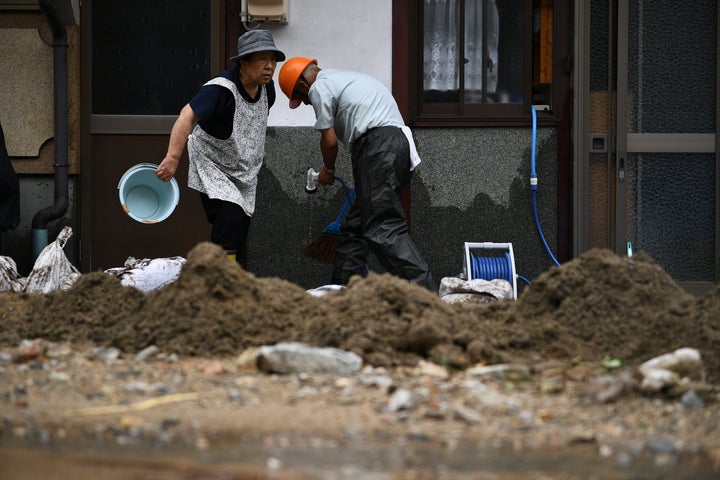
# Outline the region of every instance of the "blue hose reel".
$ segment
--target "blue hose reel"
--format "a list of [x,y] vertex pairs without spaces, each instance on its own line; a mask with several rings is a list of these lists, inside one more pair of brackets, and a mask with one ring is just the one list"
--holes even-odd
[[517,300],[517,277],[515,267],[513,248],[511,243],[503,243],[483,242],[479,243],[465,242],[464,257],[464,273],[467,280],[477,279],[490,280],[500,279],[508,281],[511,285],[513,289],[513,298]]

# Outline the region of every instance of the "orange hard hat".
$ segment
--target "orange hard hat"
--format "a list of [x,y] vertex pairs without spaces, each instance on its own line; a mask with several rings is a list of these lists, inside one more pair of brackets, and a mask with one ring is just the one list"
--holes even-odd
[[293,57],[285,61],[282,66],[279,73],[279,83],[283,93],[291,100],[289,105],[291,109],[297,108],[301,102],[299,98],[293,98],[293,92],[305,68],[312,63],[317,64],[317,60],[304,57]]

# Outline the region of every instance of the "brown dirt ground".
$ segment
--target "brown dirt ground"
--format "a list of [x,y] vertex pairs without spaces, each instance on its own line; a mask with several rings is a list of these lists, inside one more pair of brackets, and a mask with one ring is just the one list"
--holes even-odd
[[[0,409],[6,429],[21,432],[31,424],[64,431],[63,436],[98,437],[98,419],[95,415],[67,416],[62,412],[112,404],[127,405],[139,399],[121,391],[127,375],[175,385],[170,393],[197,392],[201,397],[236,384],[249,396],[240,407],[218,397],[133,413],[149,421],[167,424],[169,418],[191,419],[188,428],[197,439],[199,434],[259,436],[293,431],[297,435],[341,436],[350,423],[385,438],[394,434],[438,440],[472,435],[485,445],[510,445],[514,448],[564,447],[573,443],[646,441],[668,434],[683,448],[713,453],[720,468],[720,412],[717,385],[720,381],[720,285],[700,298],[686,293],[651,258],[641,252],[629,259],[605,250],[593,250],[541,275],[513,302],[450,306],[430,292],[387,274],[375,274],[351,282],[347,289],[318,298],[279,278],[257,278],[228,260],[218,247],[204,242],[193,248],[177,281],[150,295],[120,284],[117,277],[100,272],[82,275],[70,290],[43,295],[0,293],[0,352],[14,352],[23,339],[41,338],[81,350],[99,345],[117,347],[124,355],[113,367],[84,357],[60,362],[69,370],[77,370],[66,384],[47,382],[47,372],[0,367],[7,388],[0,388]],[[336,347],[359,354],[367,365],[383,367],[395,377],[395,388],[426,389],[434,396],[485,410],[480,419],[460,420],[427,409],[403,420],[383,415],[382,406],[390,392],[379,392],[376,386],[356,392],[351,401],[341,396],[344,383],[329,379],[288,376],[282,378],[245,370],[234,361],[245,349],[284,341],[300,341],[311,345]],[[699,349],[706,371],[706,385],[712,385],[705,410],[678,412],[671,400],[628,395],[612,405],[582,402],[577,393],[583,385],[604,372],[596,363],[608,357],[622,360],[629,372],[645,360],[684,347]],[[537,413],[533,429],[520,424],[514,408],[478,407],[479,398],[463,393],[463,369],[478,364],[524,364],[539,382],[515,388],[524,409]],[[460,379],[440,389],[429,376],[412,372],[421,358],[445,367]],[[593,365],[582,372],[561,370],[568,385],[549,394],[540,384],[557,365]],[[134,362],[132,356],[151,344],[166,354],[177,354],[179,361]],[[330,393],[301,398],[298,381]],[[128,419],[127,414],[114,417],[116,433],[140,421]],[[29,384],[28,400],[19,400],[11,385]],[[514,394],[504,379],[494,382],[502,394]],[[208,359],[223,363],[216,376]]]
[[25,337],[77,343],[87,342],[116,347],[125,352],[136,352],[152,344],[165,351],[188,357],[235,355],[249,347],[297,340],[316,346],[331,346],[361,354],[366,364],[389,367],[415,364],[421,357],[454,367],[503,362],[526,363],[555,359],[599,360],[610,355],[632,365],[684,346],[700,350],[711,383],[720,379],[720,284],[701,299],[688,294],[643,252],[626,259],[606,250],[595,250],[539,276],[513,303],[451,306],[423,289],[386,274],[372,274],[366,279],[351,282],[346,290],[321,298],[311,296],[298,286],[278,278],[257,278],[228,261],[219,249],[205,242],[192,249],[178,281],[150,295],[122,286],[115,277],[99,272],[83,275],[70,290],[46,295],[0,294],[0,346],[15,346]]

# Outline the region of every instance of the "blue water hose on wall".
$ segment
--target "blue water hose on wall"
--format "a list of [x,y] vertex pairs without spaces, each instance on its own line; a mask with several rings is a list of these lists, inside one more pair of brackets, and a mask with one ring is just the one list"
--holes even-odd
[[[473,246],[478,247],[484,244],[466,244],[466,254],[469,278],[479,278],[487,280],[498,279],[506,280],[516,287],[514,276],[528,285],[532,284],[528,279],[514,272],[514,261],[511,254],[505,253],[500,256],[477,256],[470,253],[469,247]],[[537,120],[536,110],[533,105],[531,108],[532,116],[531,168],[530,180],[533,212],[536,225],[540,238],[547,252],[556,266],[561,266],[552,252],[544,236],[539,218],[537,206],[537,189],[538,183],[537,179],[536,164]]]
[[537,114],[534,106],[531,106],[532,118],[532,134],[531,157],[531,168],[530,183],[532,199],[532,204],[536,226],[541,240],[547,252],[556,266],[560,266],[560,264],[552,252],[544,236],[539,218],[537,206],[537,191],[538,183],[536,169],[536,152],[537,130]]

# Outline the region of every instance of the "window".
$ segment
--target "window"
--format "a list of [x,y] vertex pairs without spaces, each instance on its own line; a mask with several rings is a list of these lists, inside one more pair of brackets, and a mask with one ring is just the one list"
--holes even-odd
[[118,115],[176,115],[187,101],[206,80],[210,71],[211,6],[209,1],[201,2],[117,2],[97,1],[92,4],[92,113]]
[[410,0],[407,4],[410,11],[408,28],[412,33],[408,44],[409,62],[408,109],[415,122],[450,122],[466,121],[494,122],[516,121],[529,118],[530,104],[545,105],[548,110],[552,110],[553,76],[553,0],[425,0],[414,2]]
[[109,2],[105,0],[84,0],[83,11],[90,29],[85,29],[85,46],[91,57],[88,83],[90,87],[90,133],[98,134],[168,134],[180,110],[210,76],[212,71],[219,71],[226,63],[224,42],[226,1],[198,0],[191,2],[174,2],[167,0],[160,2]]

